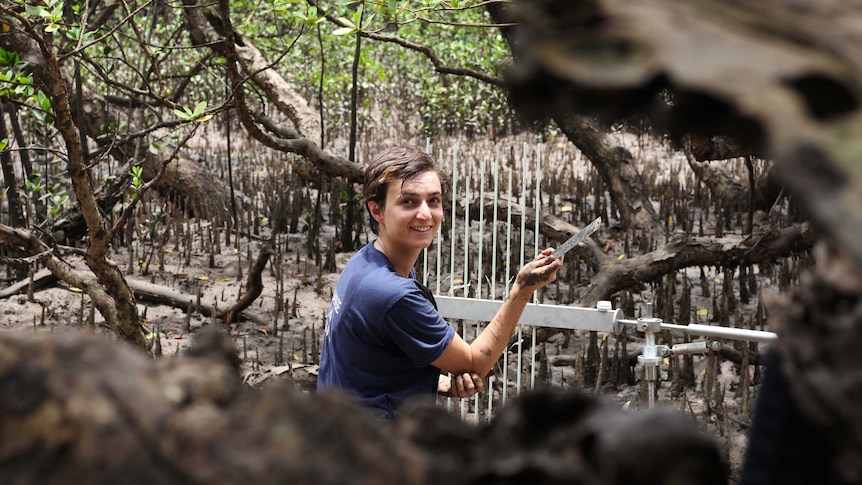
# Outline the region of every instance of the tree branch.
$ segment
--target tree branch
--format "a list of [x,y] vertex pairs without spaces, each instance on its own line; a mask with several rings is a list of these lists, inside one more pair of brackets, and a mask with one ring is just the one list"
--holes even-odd
[[265,244],[261,249],[259,254],[249,273],[246,283],[246,291],[239,300],[235,304],[220,315],[224,323],[231,323],[236,321],[240,313],[250,306],[260,295],[263,289],[262,274],[270,258],[276,254],[274,248],[269,244]]
[[594,306],[597,301],[607,299],[613,294],[626,289],[638,287],[674,271],[695,266],[716,266],[733,267],[751,265],[791,255],[812,248],[816,238],[815,232],[808,223],[804,223],[770,231],[766,233],[746,237],[736,236],[727,236],[723,238],[679,238],[652,252],[639,256],[622,260],[606,259],[599,272],[590,280],[590,287],[579,303],[587,307]]
[[[270,133],[295,135],[299,137],[293,139],[276,136],[263,132],[257,125],[258,121],[247,104],[241,89],[242,84],[246,79],[241,77],[234,66],[239,65],[252,81],[266,93],[268,98],[281,100],[276,105],[281,112],[291,111],[305,115],[307,107],[297,106],[289,107],[293,103],[306,104],[298,97],[281,92],[282,88],[289,86],[262,58],[249,40],[239,36],[234,32],[228,37],[234,40],[223,45],[217,31],[224,30],[225,25],[213,25],[222,17],[201,6],[196,0],[184,0],[186,20],[190,26],[192,38],[196,45],[207,45],[234,60],[227,63],[228,73],[232,76],[232,83],[236,99],[235,104],[240,119],[250,136],[266,146],[282,152],[295,153],[304,157],[323,173],[335,177],[342,177],[355,183],[362,181],[365,167],[327,152],[300,131],[294,132],[277,128],[277,123],[269,118],[261,118],[261,122],[268,124]],[[316,121],[303,122],[297,126],[319,126]],[[236,50],[239,45],[243,55]],[[261,69],[265,69],[266,74],[262,75]],[[224,51],[231,51],[228,55]]]

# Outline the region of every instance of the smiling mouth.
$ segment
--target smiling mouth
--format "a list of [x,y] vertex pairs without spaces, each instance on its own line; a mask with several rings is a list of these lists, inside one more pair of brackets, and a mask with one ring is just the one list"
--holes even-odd
[[431,230],[431,226],[426,226],[422,227],[414,227],[410,228],[414,231],[421,232],[427,232]]

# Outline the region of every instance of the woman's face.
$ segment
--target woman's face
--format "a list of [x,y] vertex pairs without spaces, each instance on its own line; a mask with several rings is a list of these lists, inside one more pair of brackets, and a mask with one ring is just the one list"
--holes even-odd
[[424,249],[431,245],[443,218],[443,197],[440,179],[435,171],[426,171],[406,180],[403,184],[397,181],[390,184],[386,194],[385,204],[381,206],[373,202],[369,203],[371,214],[378,223],[379,238],[392,249]]

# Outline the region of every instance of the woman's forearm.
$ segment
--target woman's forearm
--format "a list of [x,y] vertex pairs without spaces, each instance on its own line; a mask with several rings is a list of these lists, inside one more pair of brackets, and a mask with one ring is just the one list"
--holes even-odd
[[496,362],[506,349],[510,339],[533,292],[519,292],[510,294],[492,320],[470,345],[473,363],[473,371],[482,376],[487,376]]
[[444,371],[455,373],[471,372],[485,377],[505,350],[522,314],[534,291],[554,281],[557,272],[561,266],[561,260],[551,257],[551,249],[546,249],[533,261],[524,266],[519,272],[507,298],[495,316],[471,344],[467,344],[461,337],[456,335],[446,350],[433,364]]

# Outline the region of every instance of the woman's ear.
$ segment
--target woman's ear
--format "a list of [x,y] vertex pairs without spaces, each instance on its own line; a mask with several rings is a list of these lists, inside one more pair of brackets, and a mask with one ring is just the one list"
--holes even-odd
[[383,218],[383,210],[379,203],[370,200],[367,204],[367,208],[373,219],[379,223],[381,223]]

